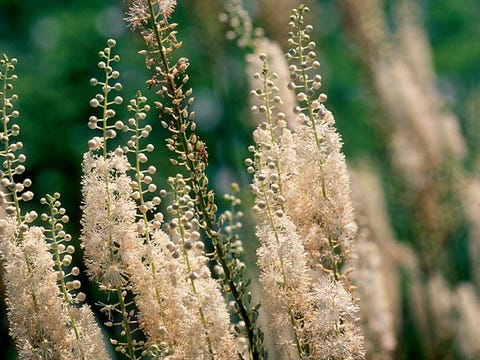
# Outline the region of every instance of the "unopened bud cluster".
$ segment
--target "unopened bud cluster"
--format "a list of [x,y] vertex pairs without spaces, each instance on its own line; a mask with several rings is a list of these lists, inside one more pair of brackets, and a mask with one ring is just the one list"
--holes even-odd
[[288,51],[285,55],[287,60],[290,64],[289,69],[290,82],[286,86],[296,93],[296,97],[299,104],[293,110],[297,116],[297,120],[301,123],[311,121],[314,114],[323,120],[327,112],[323,104],[327,99],[327,95],[318,91],[322,85],[322,77],[315,72],[320,68],[320,63],[317,59],[317,55],[315,51],[316,46],[315,42],[311,40],[311,34],[314,28],[310,25],[304,25],[304,13],[308,12],[309,8],[302,5],[298,9],[294,9],[290,17],[289,27],[292,29],[288,34],[288,43],[290,47]]
[[101,117],[91,115],[88,125],[91,130],[97,129],[103,131],[103,137],[96,136],[88,141],[89,150],[96,150],[104,148],[106,140],[116,138],[118,129],[123,130],[123,127],[115,123],[108,119],[112,119],[116,116],[116,112],[111,105],[119,105],[123,103],[123,97],[114,95],[111,91],[120,91],[122,88],[122,84],[115,80],[119,78],[120,74],[117,70],[114,70],[113,65],[121,60],[119,55],[113,55],[112,50],[116,44],[114,39],[110,39],[107,43],[108,46],[98,53],[101,59],[98,63],[98,67],[104,71],[105,77],[103,81],[94,78],[90,79],[91,86],[100,86],[103,92],[97,94],[90,101],[90,106],[101,109]]
[[64,224],[68,223],[69,218],[66,214],[66,210],[61,205],[59,192],[52,195],[48,195],[39,201],[49,207],[49,213],[41,213],[40,218],[48,224],[44,229],[44,233],[50,249],[53,255],[57,274],[57,282],[66,302],[81,302],[85,301],[86,297],[85,293],[77,291],[81,288],[81,282],[76,278],[80,273],[80,269],[72,264],[73,256],[75,252],[75,247],[70,243],[72,239],[71,235],[64,230]]
[[270,73],[267,57],[262,53],[259,58],[263,63],[263,69],[262,74],[255,73],[253,78],[262,82],[262,88],[257,88],[250,93],[260,98],[263,103],[259,106],[253,106],[251,111],[258,111],[263,114],[264,120],[257,127],[253,135],[256,146],[252,146],[248,149],[253,153],[253,159],[247,157],[245,164],[249,173],[254,175],[254,181],[250,186],[250,190],[255,196],[255,204],[252,210],[258,214],[264,214],[281,217],[283,216],[283,204],[285,200],[281,193],[281,172],[279,160],[281,156],[281,143],[286,141],[291,134],[290,130],[287,129],[286,114],[277,110],[277,104],[281,102],[276,84],[277,78],[276,73]]
[[171,204],[167,206],[167,211],[171,217],[171,221],[164,223],[164,229],[170,236],[172,243],[166,246],[171,251],[174,258],[182,256],[186,262],[187,272],[187,277],[192,281],[197,279],[201,272],[205,277],[210,277],[209,271],[205,266],[208,260],[204,253],[204,244],[200,235],[200,225],[195,213],[195,203],[189,194],[192,188],[186,183],[181,174],[168,178],[168,183],[171,188],[173,197]]
[[223,227],[225,233],[233,237],[230,241],[230,252],[234,252],[239,257],[243,252],[243,244],[237,232],[243,227],[242,220],[244,215],[242,211],[238,209],[241,204],[241,199],[235,195],[240,191],[239,187],[237,183],[233,183],[231,186],[232,192],[223,196],[224,200],[228,201],[230,204],[230,209],[225,211],[219,216],[219,220]]
[[251,96],[257,97],[260,101],[260,105],[253,105],[250,110],[254,113],[258,113],[264,117],[264,121],[261,125],[263,129],[272,128],[270,129],[274,132],[280,131],[287,126],[286,115],[284,112],[278,111],[278,108],[283,102],[280,96],[280,90],[276,83],[278,76],[276,73],[271,73],[268,68],[268,57],[264,54],[260,54],[259,58],[263,65],[263,69],[262,73],[256,73],[253,75],[253,79],[261,81],[262,86],[255,89],[250,92]]
[[[37,214],[33,211],[22,216],[20,209],[20,201],[30,201],[33,197],[33,193],[27,189],[32,185],[31,179],[16,180],[18,175],[22,175],[25,171],[25,166],[26,156],[18,151],[23,150],[23,142],[14,140],[20,133],[20,129],[19,125],[13,122],[19,117],[19,112],[14,108],[14,104],[18,99],[18,95],[12,92],[14,88],[13,83],[18,79],[14,73],[17,62],[15,58],[10,59],[4,54],[0,61],[0,94],[1,100],[0,117],[2,126],[0,129],[0,157],[2,160],[2,170],[0,170],[0,204],[5,210],[8,215],[16,216],[19,222],[31,223],[37,218]],[[21,225],[19,231],[27,231],[27,225]]]
[[[162,226],[163,216],[161,213],[155,211],[161,202],[161,197],[155,184],[153,178],[157,171],[156,167],[148,164],[148,154],[154,151],[155,147],[150,143],[144,144],[152,130],[151,125],[141,123],[147,118],[147,114],[150,110],[150,106],[146,103],[148,99],[139,93],[137,93],[136,97],[132,99],[127,107],[128,111],[132,113],[132,117],[128,118],[128,124],[124,124],[120,121],[116,122],[117,127],[129,132],[131,135],[123,151],[126,155],[131,155],[132,170],[133,172],[131,184],[133,190],[132,197],[137,203],[141,218],[138,223],[138,232],[143,235],[147,233],[150,226],[154,229],[158,229]],[[147,216],[147,214],[153,214],[153,218]]]

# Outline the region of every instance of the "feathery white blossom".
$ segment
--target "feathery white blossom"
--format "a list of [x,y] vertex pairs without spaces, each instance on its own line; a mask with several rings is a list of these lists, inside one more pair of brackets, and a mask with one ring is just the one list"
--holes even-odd
[[[20,359],[52,358],[57,359],[87,359],[92,360],[109,358],[99,329],[94,320],[91,310],[86,305],[79,308],[72,307],[64,300],[57,283],[58,274],[55,270],[55,265],[44,236],[42,227],[30,227],[26,232],[19,234],[14,218],[8,217],[0,220],[0,227],[2,231],[0,245],[0,256],[4,263],[4,278],[7,290],[8,315],[10,323],[10,334],[16,343]],[[76,322],[76,334],[72,326],[72,321]]]
[[120,285],[124,282],[127,269],[134,259],[138,259],[138,240],[136,230],[136,205],[131,196],[132,191],[130,178],[125,173],[130,167],[126,157],[113,154],[106,158],[87,153],[84,155],[83,168],[84,173],[82,183],[83,200],[82,235],[82,245],[85,250],[85,259],[89,275],[108,288]]
[[153,353],[169,356],[169,359],[237,359],[237,352],[230,327],[230,320],[217,282],[213,279],[207,266],[208,260],[204,252],[204,245],[200,238],[198,219],[194,218],[193,201],[185,190],[185,183],[180,175],[169,180],[174,189],[175,199],[166,209],[173,217],[169,223],[163,223],[165,231],[160,229],[152,231],[149,235],[149,241],[144,244],[145,259],[143,265],[130,268],[135,301],[139,309],[139,321],[147,337],[146,347]]

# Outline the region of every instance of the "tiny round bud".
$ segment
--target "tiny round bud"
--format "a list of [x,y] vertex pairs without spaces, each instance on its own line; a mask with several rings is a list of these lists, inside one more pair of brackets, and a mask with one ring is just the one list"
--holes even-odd
[[121,130],[124,126],[124,123],[121,121],[119,120],[115,122],[115,127],[117,130]]
[[115,130],[111,129],[110,129],[106,131],[106,137],[110,139],[111,139],[115,138],[117,134]]
[[36,220],[38,216],[38,214],[34,211],[29,211],[25,216],[25,221],[28,223],[30,223]]
[[100,105],[98,100],[95,98],[94,98],[90,100],[90,106],[94,107],[98,107]]
[[191,281],[192,279],[192,281],[198,278],[198,274],[196,272],[192,271],[188,276]]
[[75,289],[79,289],[81,286],[81,282],[78,280],[74,280],[72,283],[73,288]]
[[155,192],[157,190],[157,186],[154,184],[149,184],[148,189],[149,192]]
[[62,260],[62,265],[67,266],[69,266],[70,265],[72,260],[72,256],[70,255],[65,255],[63,259]]
[[108,109],[105,114],[107,118],[111,118],[115,116],[116,113],[115,110],[111,109]]
[[297,100],[303,102],[303,101],[307,101],[308,98],[306,94],[302,92],[301,92],[297,94]]
[[86,299],[86,294],[82,292],[79,292],[76,296],[76,300],[79,302],[84,302]]
[[29,191],[26,192],[21,195],[21,199],[24,201],[30,201],[33,197],[34,196],[33,192]]
[[25,166],[23,165],[18,165],[15,169],[14,171],[18,174],[22,174],[25,170]]

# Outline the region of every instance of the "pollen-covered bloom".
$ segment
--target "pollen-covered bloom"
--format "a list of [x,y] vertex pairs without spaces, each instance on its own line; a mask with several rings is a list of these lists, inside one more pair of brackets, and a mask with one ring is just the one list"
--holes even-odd
[[[4,264],[4,279],[7,295],[8,316],[10,324],[10,334],[15,341],[20,359],[79,359],[109,359],[99,329],[94,322],[93,315],[87,306],[77,309],[71,308],[67,302],[63,301],[63,297],[57,284],[58,273],[54,270],[55,265],[43,232],[41,227],[32,227],[20,232],[15,220],[10,217],[0,220],[0,257]],[[81,331],[75,334],[71,326],[72,318],[70,312],[78,312],[76,319],[81,326],[76,328]]]
[[172,220],[164,226],[171,240],[164,246],[168,249],[167,259],[171,269],[170,276],[179,298],[178,305],[183,307],[185,312],[179,320],[182,330],[182,344],[176,349],[175,354],[180,359],[234,359],[238,357],[231,329],[229,316],[217,281],[212,278],[208,265],[208,259],[205,254],[203,242],[200,237],[200,224],[195,214],[194,207],[194,201],[190,196],[190,186],[187,185],[180,174],[174,178],[170,178],[169,183],[172,187],[174,198],[172,204],[167,207],[167,211],[173,216]]
[[[325,110],[318,114],[318,122],[309,125],[306,116],[301,117],[303,121],[293,130],[287,128],[287,116],[277,108],[281,101],[275,82],[278,78],[273,72],[270,76],[267,56],[263,54],[260,58],[264,65],[261,76],[258,72],[253,78],[263,79],[263,86],[251,92],[261,100],[261,105],[252,105],[252,110],[264,116],[265,121],[258,126],[253,135],[256,146],[250,147],[255,157],[246,161],[249,172],[255,174],[250,188],[255,196],[254,210],[259,219],[256,229],[256,234],[262,245],[257,251],[261,282],[266,296],[266,302],[270,317],[269,323],[283,358],[354,359],[363,357],[363,340],[354,316],[357,310],[350,293],[345,290],[345,285],[336,278],[323,276],[320,282],[313,279],[318,275],[311,270],[326,267],[328,275],[333,273],[337,276],[342,259],[334,247],[339,247],[337,230],[332,222],[353,221],[351,217],[346,219],[335,211],[333,201],[344,188],[337,189],[335,181],[346,181],[341,176],[346,173],[345,161],[340,151],[340,139],[333,126],[333,117]],[[335,172],[328,177],[324,172],[324,166]],[[318,100],[314,105],[317,111],[323,106]],[[335,353],[329,348],[332,344],[340,349]],[[328,188],[332,203],[325,196]],[[318,244],[327,241],[324,249]],[[321,258],[318,254],[319,248],[323,250]],[[347,191],[345,204],[349,204]],[[339,201],[338,206],[347,206]],[[301,95],[299,100],[306,101]]]
[[[290,205],[286,202],[294,200],[286,198],[283,191],[297,172],[296,164],[287,159],[294,158],[299,152],[295,147],[295,133],[287,129],[277,129],[276,141],[272,143],[268,126],[262,125],[253,133],[256,144],[255,159],[256,171],[251,189],[256,196],[254,209],[260,218],[255,231],[262,245],[257,251],[259,268],[261,272],[260,279],[266,294],[266,305],[270,312],[270,325],[283,357],[288,358],[341,359],[360,359],[364,357],[363,336],[357,323],[358,309],[342,281],[337,281],[331,276],[322,276],[319,280],[315,280],[308,262],[308,253],[305,248],[304,237],[299,232],[296,226],[297,219],[293,220],[289,215]],[[303,168],[306,177],[316,170]],[[310,167],[319,166],[314,160]],[[315,153],[316,147],[309,149]]]
[[[332,114],[325,110],[324,116],[315,118],[315,128],[309,123],[299,124],[293,133],[293,140],[295,151],[295,156],[287,156],[283,158],[285,168],[291,169],[288,181],[284,181],[285,209],[297,226],[309,255],[309,261],[312,268],[320,267],[328,271],[336,272],[351,250],[356,233],[357,227],[355,222],[351,200],[350,178],[347,169],[345,158],[341,150],[342,145],[340,136],[335,128]],[[338,256],[338,249],[342,252],[343,259]]]
[[357,320],[359,312],[358,306],[353,302],[352,295],[345,288],[343,282],[333,280],[329,277],[322,277],[316,281],[313,291],[313,302],[311,305],[314,310],[312,318],[309,318],[306,326],[308,333],[313,334],[312,347],[312,354],[314,359],[329,359],[342,360],[347,359],[352,360],[365,358],[364,339],[361,329],[357,324]]
[[152,17],[152,15],[150,12],[150,4],[152,7],[161,17],[168,18],[173,13],[177,3],[176,0],[133,0],[127,12],[127,16],[125,19],[132,30],[140,29],[144,27]]
[[395,349],[396,343],[394,324],[394,318],[388,292],[384,267],[379,247],[373,242],[362,239],[357,244],[357,252],[358,258],[356,259],[354,276],[360,299],[359,304],[362,316],[362,320],[363,329],[366,335],[366,345],[369,355],[375,356],[387,360],[392,358],[392,354]]
[[480,333],[480,330],[478,325],[480,320],[480,302],[476,290],[473,285],[466,283],[458,286],[456,290],[456,302],[455,306],[458,318],[457,341],[462,354],[467,358],[478,358],[480,355],[480,345],[478,341]]
[[174,254],[169,250],[171,246],[169,236],[161,229],[151,234],[149,244],[144,245],[146,249],[146,257],[143,265],[133,269],[132,276],[134,282],[135,302],[139,310],[139,321],[147,338],[146,348],[150,348],[161,343],[165,344],[161,351],[165,356],[175,351],[185,340],[182,335],[182,319],[190,316],[182,304],[179,282],[183,282],[180,265],[176,259],[178,254]]
[[169,17],[173,12],[177,3],[177,1],[175,0],[157,0],[157,1],[159,8],[159,12],[165,17]]
[[56,277],[53,260],[47,248],[41,228],[33,227],[21,234],[13,218],[8,217],[1,220],[2,224],[1,245],[1,255],[5,271],[4,276],[7,292],[8,315],[10,323],[10,334],[16,343],[20,358],[26,359],[43,358],[55,358],[70,359],[66,327],[67,321],[66,305],[62,303],[60,291],[56,284]]
[[100,283],[108,288],[124,285],[129,266],[133,266],[135,261],[139,259],[138,235],[136,231],[136,205],[131,196],[132,190],[130,177],[125,174],[130,167],[127,158],[123,155],[111,153],[106,158],[89,153],[84,154],[82,187],[83,199],[82,236],[82,245],[85,250],[85,258],[88,274]]
[[72,351],[74,359],[79,359],[83,357],[85,360],[110,359],[110,357],[105,345],[103,335],[100,328],[96,322],[94,314],[88,305],[83,305],[80,307],[75,307],[71,306],[69,309],[69,314],[71,321],[75,321],[78,333],[78,337],[76,336],[72,341]]
[[168,178],[174,192],[174,198],[167,210],[173,218],[168,222],[164,223],[162,229],[153,230],[149,235],[149,241],[144,244],[145,258],[143,266],[132,269],[132,281],[136,304],[139,310],[139,322],[147,337],[146,348],[153,353],[167,356],[171,359],[238,359],[228,313],[218,283],[211,276],[200,233],[199,221],[195,218],[194,203],[188,194],[190,188],[185,183],[180,174],[173,178]]
[[[257,226],[256,233],[262,245],[257,251],[258,258],[257,262],[260,270],[260,280],[266,296],[265,302],[269,312],[269,325],[276,339],[277,344],[284,358],[297,358],[294,354],[298,352],[298,347],[308,344],[308,340],[301,336],[306,333],[303,328],[305,324],[305,317],[310,310],[310,304],[312,300],[310,290],[310,280],[306,263],[305,254],[301,241],[291,220],[286,217],[281,217],[275,220],[275,228],[274,232],[266,221],[261,221]],[[305,353],[304,349],[299,353]]]
[[285,209],[295,223],[309,253],[309,262],[312,269],[324,270],[332,275],[334,279],[340,279],[342,267],[352,251],[352,241],[356,235],[356,229],[350,197],[350,183],[340,137],[336,130],[333,116],[326,108],[324,104],[327,100],[327,95],[319,91],[322,85],[322,77],[317,72],[320,66],[315,50],[316,46],[310,35],[313,30],[311,25],[305,25],[304,14],[309,11],[308,7],[302,5],[293,10],[290,18],[288,40],[290,48],[285,56],[289,62],[290,81],[286,86],[295,93],[298,103],[294,110],[298,124],[293,133],[294,153],[290,156],[283,159],[286,163],[283,167],[291,168],[289,181],[284,181]]

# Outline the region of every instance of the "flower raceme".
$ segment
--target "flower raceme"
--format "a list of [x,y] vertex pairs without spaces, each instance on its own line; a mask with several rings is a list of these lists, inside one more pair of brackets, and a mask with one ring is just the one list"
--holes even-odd
[[[320,358],[329,359],[360,358],[364,356],[363,337],[357,323],[358,309],[350,292],[344,267],[352,250],[352,243],[357,229],[353,218],[348,175],[339,137],[332,114],[325,107],[326,95],[318,92],[321,85],[321,77],[313,72],[321,66],[315,58],[315,45],[310,39],[311,25],[303,25],[303,14],[309,9],[302,6],[292,12],[290,25],[289,42],[292,47],[285,55],[290,62],[290,81],[286,86],[295,93],[299,104],[292,110],[297,122],[292,131],[287,126],[289,116],[280,110],[281,100],[277,73],[270,73],[269,60],[265,54],[259,54],[263,65],[262,72],[253,75],[262,84],[252,92],[260,105],[252,105],[252,110],[265,118],[254,132],[253,158],[246,161],[248,171],[254,175],[251,189],[255,197],[254,211],[258,214],[259,220],[256,227],[261,246],[257,252],[261,283],[267,296],[267,307],[271,314],[270,325],[284,358]],[[335,343],[342,344],[341,351],[339,346],[331,346]]]

